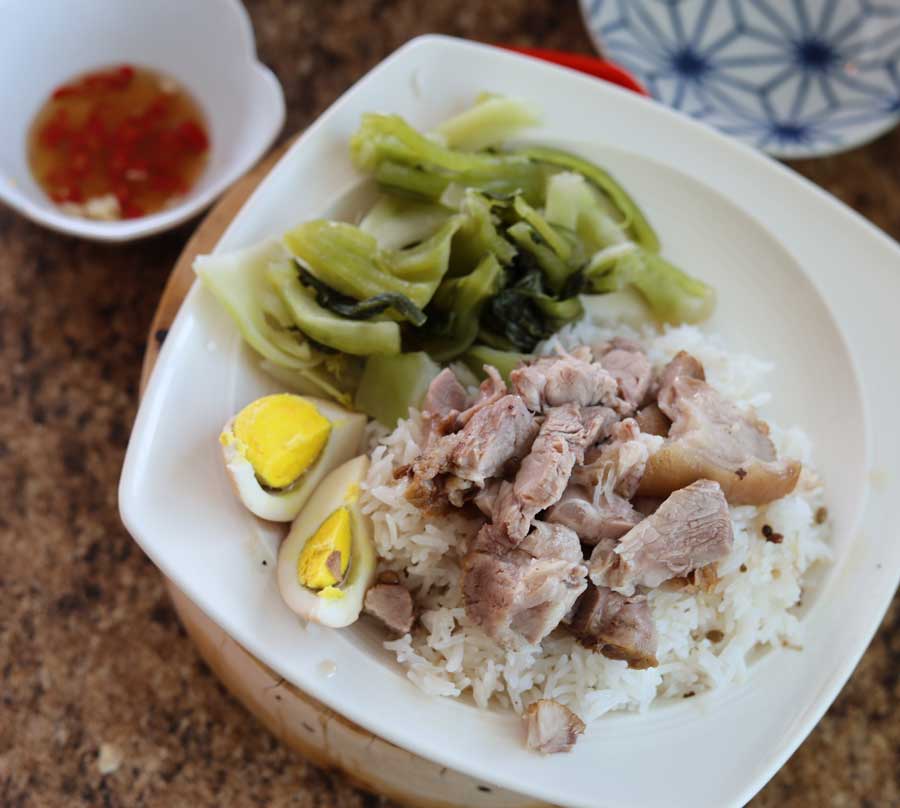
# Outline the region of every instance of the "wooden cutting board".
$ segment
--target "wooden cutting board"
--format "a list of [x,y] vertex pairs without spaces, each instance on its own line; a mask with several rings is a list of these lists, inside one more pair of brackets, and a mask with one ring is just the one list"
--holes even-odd
[[[208,617],[169,580],[168,590],[180,619],[204,660],[226,687],[279,739],[318,765],[339,771],[362,787],[415,808],[521,808],[546,805],[509,791],[491,786],[427,760],[382,739],[341,716],[277,675],[243,648]],[[283,145],[237,182],[209,213],[188,242],[169,277],[151,325],[141,375],[142,392],[158,356],[159,350],[184,298],[194,281],[193,262],[196,256],[210,251],[255,188],[291,144]]]

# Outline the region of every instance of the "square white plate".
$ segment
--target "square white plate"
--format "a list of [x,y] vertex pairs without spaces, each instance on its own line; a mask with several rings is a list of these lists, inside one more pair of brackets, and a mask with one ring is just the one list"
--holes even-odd
[[[594,723],[572,753],[544,758],[525,751],[516,717],[424,694],[411,685],[366,628],[306,631],[279,598],[274,579],[274,541],[235,501],[220,465],[216,436],[228,417],[268,388],[229,320],[205,291],[195,285],[174,322],[140,408],[120,483],[120,507],[126,527],[165,574],[246,649],[311,695],[370,730],[418,754],[497,785],[562,805],[722,806],[743,804],[773,775],[813,727],[845,682],[877,627],[898,582],[900,551],[895,528],[900,486],[895,468],[900,446],[894,411],[900,388],[897,303],[900,298],[900,248],[863,219],[785,167],[660,105],[575,73],[478,44],[429,35],[405,45],[340,98],[294,145],[238,214],[216,250],[240,248],[307,218],[330,214],[360,183],[348,160],[347,142],[365,110],[396,112],[425,129],[467,104],[481,89],[528,98],[542,107],[546,124],[530,139],[566,145],[607,166],[632,191],[660,232],[664,254],[718,288],[719,307],[710,327],[723,333],[733,347],[776,361],[771,414],[784,424],[800,424],[813,436],[834,522],[835,559],[815,591],[804,596],[804,649],[800,652],[777,648],[754,664],[746,681],[715,693],[633,714],[613,715]],[[336,662],[337,674],[328,679],[317,671],[324,660]]]

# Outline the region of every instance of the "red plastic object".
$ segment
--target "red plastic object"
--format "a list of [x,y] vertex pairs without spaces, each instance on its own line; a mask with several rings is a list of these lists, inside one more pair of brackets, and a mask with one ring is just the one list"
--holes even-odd
[[622,68],[612,62],[583,54],[547,49],[503,45],[499,45],[501,48],[553,63],[584,73],[620,86],[642,95],[649,96],[645,88],[630,74]]

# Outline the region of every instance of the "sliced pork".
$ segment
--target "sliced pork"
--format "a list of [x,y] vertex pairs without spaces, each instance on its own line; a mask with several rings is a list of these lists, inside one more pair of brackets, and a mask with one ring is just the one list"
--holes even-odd
[[672,578],[680,578],[723,558],[732,550],[733,532],[728,506],[720,486],[714,481],[700,480],[674,493],[665,500],[654,513],[637,524],[614,547],[604,541],[598,544],[591,555],[590,578],[596,586],[606,586],[626,596],[633,595],[637,586],[653,588]]
[[[642,495],[664,496],[699,479],[709,479],[718,482],[730,503],[760,505],[779,499],[793,491],[802,468],[798,461],[777,459],[775,448],[768,435],[768,426],[753,414],[744,413],[704,381],[688,372],[696,369],[680,353],[663,372],[659,395],[659,408],[672,421],[667,440],[650,459],[639,489]],[[677,361],[682,370],[678,372],[670,370]]]
[[664,403],[667,398],[667,392],[678,377],[691,378],[706,382],[705,371],[703,365],[696,357],[685,351],[679,351],[675,356],[663,369],[659,378],[658,385],[657,398],[663,398]]
[[434,481],[439,475],[447,474],[456,479],[449,482],[454,504],[462,504],[461,495],[469,488],[482,485],[487,478],[501,475],[509,464],[516,462],[527,452],[538,430],[537,422],[518,396],[506,395],[480,408],[460,431],[444,436],[420,455],[411,467],[412,479],[406,493],[408,499],[421,507],[432,506],[442,490]]
[[451,458],[451,471],[458,477],[480,484],[487,478],[501,475],[511,461],[518,461],[529,449],[538,431],[536,420],[517,395],[505,395],[493,403],[485,406],[476,412],[459,433]]
[[441,371],[432,381],[426,393],[422,406],[422,412],[428,431],[428,444],[432,442],[443,435],[456,430],[456,422],[460,412],[466,408],[468,397],[465,390],[451,370],[448,368]]
[[529,749],[545,754],[569,752],[585,729],[585,724],[576,714],[555,700],[542,699],[530,704],[523,715],[526,731],[526,743]]
[[381,582],[376,584],[367,591],[364,600],[364,610],[378,619],[389,629],[394,633],[402,635],[411,631],[415,618],[412,596],[406,588],[398,583]]
[[627,597],[607,588],[590,585],[578,600],[570,627],[583,645],[599,651],[609,658],[625,660],[630,668],[643,669],[656,666],[657,634],[646,597],[642,595]]
[[617,383],[617,393],[619,400],[616,407],[622,415],[633,415],[646,398],[652,381],[652,367],[641,346],[631,340],[615,338],[609,342],[599,347],[597,351],[600,363],[610,373]]
[[585,454],[585,464],[578,468],[573,475],[574,481],[591,489],[599,485],[605,493],[614,494],[629,500],[637,490],[645,470],[650,453],[647,442],[641,439],[641,432],[636,420],[628,418],[614,425],[611,430],[609,442]]
[[624,535],[642,519],[642,515],[625,499],[615,494],[605,495],[595,497],[587,488],[576,484],[570,484],[560,501],[550,508],[545,518],[547,522],[564,525],[576,532],[582,544],[593,545],[604,539],[617,539]]
[[512,371],[510,375],[510,381],[515,392],[520,395],[529,409],[534,412],[541,412],[544,408],[570,404],[588,406],[600,403],[609,404],[616,400],[617,384],[613,376],[599,364],[590,361],[588,351],[539,359],[530,364]]
[[587,584],[585,578],[587,572],[576,533],[562,526],[537,522],[525,539],[514,548],[505,530],[493,523],[483,526],[462,562],[463,577],[462,586],[467,615],[491,637],[504,645],[514,645],[523,639],[530,644],[538,642],[555,628],[569,611]]
[[564,492],[575,464],[583,459],[587,436],[580,408],[573,403],[549,408],[530,452],[521,463],[513,484],[505,483],[501,488],[494,512],[494,523],[503,526],[511,537],[522,540],[529,531],[532,519],[541,511],[555,504]]
[[499,479],[493,479],[488,481],[483,488],[479,490],[472,500],[473,503],[483,515],[490,519],[496,507],[497,500],[503,481]]
[[459,414],[457,422],[459,428],[465,426],[472,417],[481,409],[494,403],[507,394],[507,387],[497,369],[490,365],[483,365],[486,376],[480,386],[479,393],[474,402]]

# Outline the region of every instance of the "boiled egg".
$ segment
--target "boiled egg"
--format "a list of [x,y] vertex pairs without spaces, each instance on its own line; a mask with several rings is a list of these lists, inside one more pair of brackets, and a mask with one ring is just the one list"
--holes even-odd
[[279,550],[277,568],[278,587],[284,600],[293,611],[307,620],[337,628],[352,624],[359,616],[366,592],[374,584],[376,561],[370,521],[359,509],[360,484],[364,481],[369,467],[369,457],[362,455],[346,462],[325,476],[304,508],[296,518]]
[[318,484],[328,472],[358,454],[367,418],[363,414],[353,413],[326,400],[287,393],[264,396],[250,403],[227,423],[220,436],[225,466],[239,498],[251,512],[263,519],[285,522],[293,520],[301,510]]

